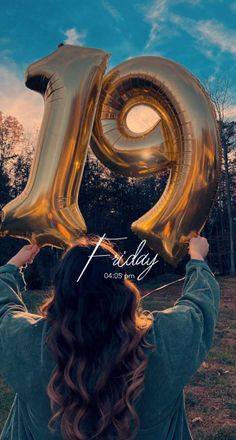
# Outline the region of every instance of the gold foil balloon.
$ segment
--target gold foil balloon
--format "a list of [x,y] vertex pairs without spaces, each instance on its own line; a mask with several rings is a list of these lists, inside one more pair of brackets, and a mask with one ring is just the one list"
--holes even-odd
[[[62,44],[57,51],[30,66],[27,71],[26,86],[41,93],[45,101],[45,111],[35,155],[27,185],[23,193],[3,208],[1,214],[1,234],[30,239],[33,232],[38,244],[42,246],[49,244],[58,247],[66,247],[74,242],[79,234],[86,232],[86,226],[78,206],[78,195],[96,110],[96,115],[91,142],[92,148],[100,160],[113,171],[129,176],[143,177],[164,170],[170,169],[169,180],[162,196],[155,206],[132,225],[133,230],[167,261],[175,266],[186,252],[186,243],[194,234],[202,229],[208,216],[215,195],[220,174],[220,152],[216,119],[210,99],[198,81],[185,69],[172,61],[157,57],[142,57],[129,60],[110,71],[103,80],[108,54],[100,50]],[[156,124],[150,129],[132,131],[128,124],[130,112],[138,105],[150,108],[157,113]]]
[[[128,176],[143,177],[166,169],[170,170],[169,180],[162,196],[153,208],[132,224],[132,229],[142,239],[146,239],[149,246],[156,251],[168,262],[175,266],[187,251],[187,243],[196,231],[200,232],[206,221],[215,196],[219,178],[221,157],[217,124],[213,107],[207,94],[196,78],[189,72],[178,64],[166,59],[150,56],[131,59],[112,69],[105,77],[95,119],[91,145],[94,152],[103,163],[115,172]],[[131,109],[140,104],[150,106],[159,114],[158,123],[151,129],[141,133],[132,132],[127,123],[127,117]]]
[[78,206],[78,195],[91,134],[96,106],[100,91],[107,60],[108,54],[102,50],[68,45],[61,46],[56,51],[39,61],[29,66],[26,75],[26,86],[42,94],[45,102],[45,110],[37,147],[26,188],[17,198],[10,202],[2,209],[1,216],[2,221],[1,230],[1,235],[9,235],[30,240],[33,231],[36,236],[36,240],[39,245],[44,246],[48,244],[63,248],[74,242],[77,236],[86,230],[85,223]]

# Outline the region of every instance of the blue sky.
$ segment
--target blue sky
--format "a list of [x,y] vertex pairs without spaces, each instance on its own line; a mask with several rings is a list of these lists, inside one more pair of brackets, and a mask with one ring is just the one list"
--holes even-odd
[[[110,68],[128,58],[143,55],[159,55],[176,61],[190,70],[203,82],[208,78],[213,82],[220,75],[226,74],[231,78],[232,84],[236,83],[236,0],[150,0],[146,1],[116,0],[59,1],[53,0],[43,0],[39,2],[13,0],[6,6],[2,1],[0,17],[0,110],[16,115],[29,130],[39,125],[43,110],[41,97],[24,88],[24,71],[28,65],[55,50],[60,42],[101,48],[111,53]],[[232,105],[228,110],[229,116],[236,117],[236,100],[232,87]]]

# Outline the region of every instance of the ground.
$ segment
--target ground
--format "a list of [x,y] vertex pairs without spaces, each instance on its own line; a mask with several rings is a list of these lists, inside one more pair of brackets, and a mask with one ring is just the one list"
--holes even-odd
[[[194,440],[236,440],[236,364],[235,356],[236,350],[236,298],[235,291],[236,279],[228,276],[218,278],[221,288],[221,309],[216,330],[213,346],[206,360],[194,376],[191,382],[185,389],[186,399],[186,407],[191,430]],[[182,287],[182,281],[159,291],[152,293],[146,300],[144,304],[147,309],[154,310],[161,310],[171,306],[180,295]],[[6,418],[13,398],[13,394],[7,386],[2,378],[0,378],[0,432]],[[30,310],[34,311],[36,305],[40,303],[42,296],[42,292],[38,291],[28,291],[24,296]],[[157,282],[150,282],[143,285],[144,294],[157,287]],[[158,285],[162,285],[173,280],[166,276],[158,279]]]

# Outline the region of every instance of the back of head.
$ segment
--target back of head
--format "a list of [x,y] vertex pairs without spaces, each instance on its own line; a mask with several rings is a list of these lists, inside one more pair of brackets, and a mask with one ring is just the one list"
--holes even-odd
[[148,359],[144,349],[153,347],[145,341],[145,334],[137,328],[136,314],[140,298],[140,293],[134,284],[126,278],[124,270],[113,265],[114,257],[121,257],[108,241],[102,241],[98,247],[99,237],[83,237],[64,253],[54,278],[54,292],[52,298],[43,306],[43,311],[52,326],[47,340],[47,344],[56,361],[56,367],[48,386],[48,394],[50,398],[53,415],[49,425],[51,429],[55,422],[59,422],[62,435],[65,440],[110,439],[133,439],[138,429],[139,420],[133,404],[143,388],[144,374]]

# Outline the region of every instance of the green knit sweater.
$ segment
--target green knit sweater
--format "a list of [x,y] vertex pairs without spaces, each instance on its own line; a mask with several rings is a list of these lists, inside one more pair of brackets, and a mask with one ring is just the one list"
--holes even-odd
[[[157,350],[149,353],[149,362],[145,374],[144,390],[135,405],[140,419],[140,430],[135,439],[140,440],[191,440],[191,436],[186,418],[183,389],[206,358],[212,343],[219,308],[220,288],[206,261],[190,260],[186,266],[186,275],[182,295],[173,307],[157,313],[154,323],[147,335],[148,340],[156,344]],[[0,373],[16,393],[13,404],[1,435],[0,440],[63,440],[59,430],[53,434],[48,431],[47,424],[51,416],[50,404],[46,391],[47,384],[55,364],[51,355],[46,348],[44,342],[48,326],[46,319],[35,314],[29,313],[21,297],[21,291],[26,289],[24,277],[18,268],[11,264],[5,264],[0,269]]]

